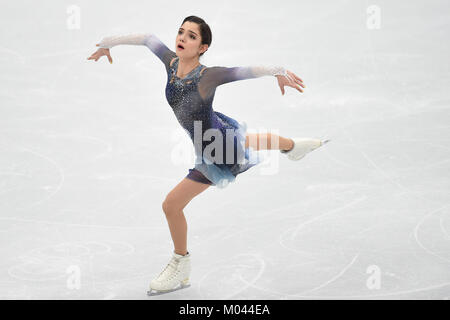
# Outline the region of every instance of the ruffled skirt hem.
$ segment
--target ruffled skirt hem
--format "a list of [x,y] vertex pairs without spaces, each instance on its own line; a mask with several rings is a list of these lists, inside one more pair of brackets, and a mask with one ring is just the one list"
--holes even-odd
[[244,157],[238,163],[228,164],[216,164],[204,158],[200,159],[196,159],[195,169],[199,171],[215,186],[219,188],[224,188],[236,180],[237,175],[264,161],[265,159],[263,153],[259,152],[259,150],[255,150],[251,147],[245,149],[245,143],[247,131],[247,126],[246,122],[239,123],[233,119],[226,116],[218,112],[215,112],[221,119],[232,125],[235,129],[238,145],[237,145]]

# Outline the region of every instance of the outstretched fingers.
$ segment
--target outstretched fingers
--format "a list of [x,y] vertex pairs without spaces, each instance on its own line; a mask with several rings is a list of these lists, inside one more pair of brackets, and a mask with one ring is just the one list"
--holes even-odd
[[[109,50],[105,50],[101,48],[100,48],[88,58],[86,59],[89,60],[93,60],[98,61],[103,55],[107,56],[108,59],[111,64],[113,63],[112,56],[111,58],[110,52]],[[99,46],[99,44],[96,44],[96,46]]]
[[288,71],[288,73],[290,77],[291,81],[290,85],[294,88],[298,90],[299,92],[303,93],[303,90],[300,88],[305,88],[305,85],[303,84],[303,80],[292,72]]
[[303,91],[298,84],[296,84],[294,85],[291,86],[300,92],[303,93]]
[[292,72],[289,71],[289,73],[294,82],[298,84],[304,88],[305,87],[303,83],[303,80]]
[[303,80],[299,77],[293,73],[292,74],[295,78],[297,80],[301,82],[303,82]]
[[305,88],[305,85],[303,84],[303,80],[287,69],[286,72],[281,76],[282,75],[277,75],[278,83],[283,96],[285,93],[284,86],[289,86],[297,90],[301,93],[303,93],[302,87],[303,88]]

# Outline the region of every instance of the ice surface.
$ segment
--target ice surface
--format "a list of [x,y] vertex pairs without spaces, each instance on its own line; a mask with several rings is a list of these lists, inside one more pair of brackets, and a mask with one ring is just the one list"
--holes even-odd
[[[25,1],[5,3],[0,13],[1,38],[0,57],[0,298],[5,299],[383,299],[448,299],[450,295],[450,94],[449,1],[378,1],[375,8],[369,1],[295,1],[286,2],[250,1],[195,2],[194,11],[191,2],[136,2],[78,1],[76,8],[69,1]],[[210,187],[191,202],[184,210],[188,223],[188,249],[192,256],[191,288],[151,298],[146,295],[150,280],[162,270],[171,257],[173,246],[161,204],[168,192],[186,175],[194,162],[181,162],[179,152],[190,151],[190,141],[177,122],[164,96],[165,71],[161,62],[146,47],[124,46],[111,49],[113,65],[104,57],[97,62],[87,60],[103,36],[151,31],[174,50],[176,33],[184,17],[193,13],[205,19],[213,31],[213,44],[200,61],[207,66],[282,65],[302,78],[306,86],[304,95],[288,86],[283,97],[275,79],[268,77],[237,82],[219,87],[213,108],[247,124],[256,131],[273,129],[285,137],[325,137],[332,141],[295,163],[273,150],[274,157],[279,157],[274,171],[263,164],[239,175],[235,183],[223,190]]]

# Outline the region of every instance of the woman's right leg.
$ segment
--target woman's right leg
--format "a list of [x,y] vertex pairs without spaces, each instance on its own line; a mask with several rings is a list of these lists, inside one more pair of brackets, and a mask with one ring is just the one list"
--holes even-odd
[[[254,134],[247,134],[246,138],[245,147],[246,149],[250,146],[255,150],[273,150],[271,149],[278,150],[290,150],[294,147],[294,142],[292,139],[283,137],[275,134],[269,133],[256,133]],[[278,148],[275,140],[275,139],[278,139]]]
[[172,189],[166,197],[162,205],[163,210],[166,216],[174,245],[174,252],[178,254],[184,255],[188,252],[187,247],[187,224],[183,210],[186,205],[196,196],[208,188],[210,185],[194,181],[188,178],[184,178],[181,182]]

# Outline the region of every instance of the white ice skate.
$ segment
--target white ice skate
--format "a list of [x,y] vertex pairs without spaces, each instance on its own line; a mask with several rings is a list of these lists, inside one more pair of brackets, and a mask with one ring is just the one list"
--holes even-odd
[[324,140],[309,138],[293,138],[294,143],[294,147],[290,150],[280,150],[280,152],[284,154],[291,160],[296,161],[301,159],[308,153],[316,149],[331,140]]
[[171,259],[163,271],[156,278],[151,281],[150,286],[150,290],[146,293],[151,296],[170,292],[185,288],[190,286],[189,282],[189,278],[191,269],[190,260],[190,256],[189,251],[185,256],[174,253]]

